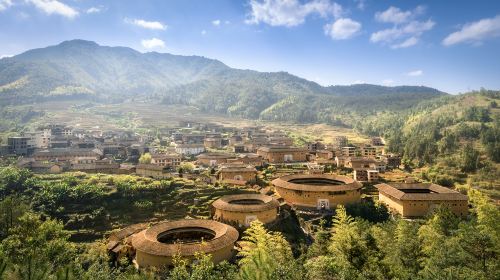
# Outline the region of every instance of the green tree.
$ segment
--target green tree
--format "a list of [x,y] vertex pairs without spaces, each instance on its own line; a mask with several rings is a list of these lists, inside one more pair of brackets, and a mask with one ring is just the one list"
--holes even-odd
[[297,262],[293,257],[292,251],[289,244],[280,233],[267,231],[262,223],[258,221],[254,221],[246,231],[241,243],[242,248],[238,254],[243,258],[239,261],[240,269],[240,279],[254,280],[259,279],[265,280],[270,279],[283,279],[285,280],[302,279],[302,272],[300,267]]
[[458,270],[461,264],[457,260],[457,254],[460,247],[460,244],[455,236],[455,232],[458,228],[459,220],[447,207],[439,207],[431,218],[423,225],[419,228],[418,237],[421,243],[422,253],[421,261],[422,269],[420,273],[425,279],[438,278],[446,278],[450,276],[458,277]]
[[180,164],[178,168],[180,174],[181,169],[183,173],[190,173],[194,170],[195,166],[193,163],[189,162],[184,162]]
[[22,216],[26,212],[28,211],[29,207],[19,196],[12,195],[5,198],[4,200],[0,201],[0,239],[5,238],[8,234],[10,229],[14,227],[18,224],[18,218]]
[[5,196],[13,194],[21,194],[34,185],[33,174],[29,170],[25,169],[20,169],[13,167],[6,167],[4,168],[0,168],[0,199],[3,199]]
[[63,229],[63,224],[50,218],[43,221],[38,214],[28,212],[18,218],[18,224],[14,227],[10,229],[9,234],[0,244],[0,251],[3,251],[5,255],[13,264],[22,265],[31,260],[40,260],[40,262],[50,264],[56,267],[63,266],[69,263],[75,257],[75,248],[73,244],[68,241],[69,233]]
[[356,221],[348,215],[344,206],[340,205],[336,210],[336,214],[333,221],[332,235],[329,250],[335,261],[336,266],[339,267],[339,273],[342,277],[347,278],[356,276],[360,274],[365,264],[368,260],[367,250],[366,245],[361,235]]
[[472,172],[477,170],[479,166],[479,159],[480,155],[478,151],[474,149],[472,143],[468,143],[463,149],[460,156],[461,160],[461,167],[462,171],[467,172]]
[[307,257],[309,258],[327,255],[328,253],[328,248],[330,237],[330,233],[325,227],[326,222],[323,218],[320,222],[319,227],[314,236],[314,240],[313,244],[309,247],[307,253]]
[[150,164],[152,160],[151,154],[149,153],[145,153],[141,155],[139,159],[139,163],[142,164]]
[[213,280],[236,279],[238,274],[237,267],[228,263],[229,262],[225,261],[215,265],[210,255],[201,252],[195,253],[195,260],[190,263],[185,259],[178,256],[174,257],[174,268],[168,272],[168,279],[173,280]]

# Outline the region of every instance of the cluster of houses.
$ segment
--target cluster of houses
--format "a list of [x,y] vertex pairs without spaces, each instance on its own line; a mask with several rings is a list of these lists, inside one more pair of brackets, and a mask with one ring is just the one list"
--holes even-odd
[[[82,171],[91,173],[132,174],[160,179],[176,176],[193,179],[204,178],[210,183],[219,182],[235,186],[257,184],[259,171],[266,166],[274,166],[270,184],[258,189],[261,193],[224,196],[212,203],[212,220],[187,220],[164,222],[150,226],[145,224],[130,227],[114,234],[110,238],[108,250],[117,257],[126,254],[132,254],[137,267],[171,265],[173,256],[180,251],[187,258],[193,257],[200,244],[206,244],[205,250],[213,256],[215,262],[230,259],[234,254],[233,248],[239,237],[238,230],[248,227],[252,220],[260,220],[267,224],[278,222],[283,209],[288,209],[324,212],[341,205],[359,202],[362,198],[363,182],[373,182],[378,191],[378,200],[394,212],[406,218],[416,218],[424,216],[440,205],[445,205],[458,215],[465,216],[468,212],[468,197],[455,191],[435,184],[410,182],[402,183],[379,183],[379,174],[401,166],[401,158],[397,155],[386,153],[384,140],[379,137],[372,138],[369,144],[354,145],[344,136],[337,136],[327,144],[317,140],[301,147],[295,146],[292,138],[282,131],[270,130],[260,126],[242,128],[226,127],[220,125],[185,122],[175,128],[161,129],[152,134],[120,130],[83,129],[54,124],[7,139],[7,144],[0,147],[0,156],[14,155],[19,157],[18,165],[40,173],[58,173],[68,171]],[[341,176],[324,171],[331,166],[353,176]]]
[[[180,167],[184,161],[195,164],[195,174],[208,169],[218,180],[241,185],[254,182],[259,168],[265,165],[289,165],[304,166],[311,173],[323,173],[324,167],[334,167],[351,171],[355,180],[361,182],[375,182],[379,180],[379,174],[389,169],[399,168],[401,160],[398,155],[386,154],[383,138],[373,137],[370,144],[354,145],[350,144],[346,136],[336,136],[329,145],[317,140],[302,147],[295,146],[292,138],[282,131],[270,130],[260,126],[238,128],[212,124],[185,122],[174,128],[161,129],[153,134],[142,134],[125,130],[108,130],[75,128],[59,124],[52,124],[42,127],[35,131],[22,133],[20,136],[8,137],[7,144],[0,147],[0,155],[13,155],[20,156],[19,165],[39,173],[58,173],[66,171],[82,171],[93,173],[127,174],[131,173],[160,179],[188,173]],[[146,153],[150,154],[150,161],[139,161],[140,157]]]

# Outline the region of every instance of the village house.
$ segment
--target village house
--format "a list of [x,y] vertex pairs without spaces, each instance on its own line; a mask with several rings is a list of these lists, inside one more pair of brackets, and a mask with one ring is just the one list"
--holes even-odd
[[[96,148],[96,143],[93,141],[85,139],[79,139],[71,142],[71,147],[80,148]],[[103,155],[104,153],[104,151],[101,146],[101,150],[103,150]]]
[[83,158],[78,158],[70,162],[70,169],[76,171],[81,171],[93,173],[119,173],[120,164],[114,162],[113,160],[109,159],[96,160],[96,159],[89,157]]
[[197,159],[196,164],[199,165],[207,167],[212,167],[220,165],[220,164],[227,163],[229,159],[231,159],[235,158],[235,155],[226,153],[205,153],[201,154],[196,157]]
[[221,166],[219,170],[218,175],[219,180],[223,182],[226,181],[231,181],[235,180],[236,181],[250,182],[255,182],[257,173],[257,171],[254,166],[250,165],[242,164],[226,164]]
[[141,269],[151,267],[161,268],[166,267],[171,267],[175,264],[175,260],[180,257],[190,263],[197,258],[198,253],[202,253],[209,257],[211,261],[215,264],[225,260],[230,260],[234,255],[234,247],[239,235],[238,231],[229,225],[212,220],[198,219],[185,219],[187,220],[169,221],[163,221],[135,234],[131,238],[131,244],[135,253],[134,263]]
[[358,202],[361,198],[361,192],[362,184],[348,177],[325,174],[302,174],[298,175],[289,175],[273,180],[272,183],[280,197],[284,199],[287,204],[295,208],[301,208],[314,209],[322,211],[334,208],[339,204],[344,205]]
[[369,145],[365,145],[360,148],[361,153],[361,156],[366,157],[375,158],[377,155],[377,148]]
[[51,140],[50,148],[67,148],[71,146],[71,143],[69,139],[59,136],[53,136]]
[[118,156],[125,157],[127,153],[125,146],[120,144],[114,143],[104,143],[99,146],[102,150],[104,155],[107,156]]
[[329,150],[324,150],[325,149],[321,150],[317,150],[315,154],[316,154],[316,159],[324,159],[329,160],[334,158],[334,152],[333,152]]
[[205,150],[205,146],[202,144],[175,144],[175,152],[182,155],[197,155],[204,152]]
[[181,155],[177,154],[158,154],[154,153],[156,154],[151,154],[151,164],[169,168],[172,169],[176,169],[180,164],[182,159]]
[[210,137],[204,139],[204,145],[206,148],[215,149],[220,149],[222,146],[222,139],[219,137]]
[[71,127],[68,127],[62,124],[51,124],[47,126],[42,129],[50,129],[51,133],[51,135],[56,136],[70,136],[73,134],[72,129]]
[[194,134],[183,134],[181,139],[184,144],[203,144],[206,136],[205,134],[196,134],[192,133]]
[[346,146],[341,148],[341,155],[345,157],[352,157],[356,156],[357,149],[356,147]]
[[401,157],[397,155],[391,154],[386,156],[382,159],[386,162],[387,167],[392,168],[399,168],[399,167],[401,164]]
[[273,222],[278,218],[279,202],[273,197],[261,194],[239,194],[235,195],[227,195],[220,198],[213,202],[212,206],[214,210],[213,217],[214,220],[236,226],[241,228],[250,226],[251,222],[258,220],[265,224],[269,224]]
[[257,154],[261,156],[267,162],[273,164],[279,163],[298,162],[306,162],[308,153],[307,149],[299,147],[275,146],[270,146],[266,147],[262,147],[257,150]]
[[345,159],[345,161],[344,166],[348,168],[354,169],[365,168],[371,168],[375,169],[374,165],[375,167],[376,160],[372,158],[364,157],[349,157]]
[[235,158],[228,159],[228,163],[231,163],[248,164],[252,165],[256,167],[260,167],[263,166],[264,162],[262,157],[256,154],[252,153],[247,153],[245,154],[239,155]]
[[102,151],[99,149],[90,149],[68,148],[52,148],[54,149],[49,149],[37,151],[34,153],[33,158],[37,161],[73,161],[79,158],[91,158],[96,160],[102,158]]
[[311,142],[307,143],[307,148],[309,152],[316,152],[316,151],[325,149],[325,145],[322,142],[318,141],[313,141],[315,142]]
[[29,139],[27,145],[34,148],[48,148],[50,147],[51,135],[51,130],[49,129],[44,129],[40,131],[29,132],[25,132],[22,136],[30,138]]
[[233,146],[238,144],[242,144],[244,139],[243,138],[242,136],[238,135],[234,135],[229,138],[229,145]]
[[167,167],[151,164],[138,164],[136,167],[135,171],[137,175],[145,177],[148,177],[156,179],[163,179],[171,177],[171,175]]
[[21,168],[25,168],[29,169],[35,173],[57,174],[62,173],[66,169],[68,168],[66,163],[43,162],[41,162],[32,160],[30,161],[21,162],[17,165]]
[[235,153],[244,153],[246,152],[245,145],[243,144],[234,144],[232,147],[232,151]]
[[374,169],[362,168],[356,168],[358,169],[354,169],[353,174],[355,180],[359,182],[375,182],[379,180],[379,171]]
[[379,192],[379,201],[387,205],[390,210],[397,213],[406,218],[418,218],[426,216],[438,207],[442,205],[448,208],[454,213],[459,216],[465,217],[468,213],[468,197],[456,191],[436,184],[428,183],[384,183],[376,185]]
[[32,152],[30,151],[34,148],[32,148],[28,146],[28,141],[31,139],[28,137],[14,136],[16,137],[8,137],[7,140],[8,149],[10,154],[21,155],[27,155]]

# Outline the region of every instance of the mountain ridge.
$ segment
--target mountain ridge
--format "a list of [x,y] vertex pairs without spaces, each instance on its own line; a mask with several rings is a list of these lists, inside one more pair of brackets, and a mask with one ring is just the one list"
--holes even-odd
[[[285,72],[261,72],[253,70],[231,68],[219,60],[198,56],[186,56],[154,52],[142,53],[131,48],[102,46],[92,41],[77,39],[63,42],[57,45],[29,50],[13,57],[0,59],[0,104],[30,103],[58,99],[88,99],[101,102],[119,102],[132,98],[159,100],[164,103],[195,105],[205,111],[223,113],[251,118],[275,119],[275,115],[286,117],[287,110],[300,110],[300,115],[311,114],[303,110],[315,110],[330,114],[332,111],[359,110],[380,110],[386,102],[397,104],[392,109],[398,110],[410,107],[423,100],[448,95],[436,89],[422,86],[406,86],[390,87],[366,84],[343,86],[338,85],[325,87],[314,82]],[[291,118],[297,121],[316,121],[324,118],[316,116]],[[364,103],[368,106],[358,106]]]

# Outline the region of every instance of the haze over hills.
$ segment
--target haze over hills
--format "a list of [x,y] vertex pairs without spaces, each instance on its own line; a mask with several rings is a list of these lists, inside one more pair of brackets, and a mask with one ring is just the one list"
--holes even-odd
[[0,102],[5,105],[9,104],[28,103],[54,99],[86,99],[102,102],[119,102],[132,98],[151,99],[160,100],[165,103],[194,105],[205,111],[223,113],[251,118],[258,118],[278,120],[307,121],[329,120],[332,111],[339,115],[345,114],[347,110],[353,110],[362,114],[383,110],[399,110],[406,109],[422,101],[442,96],[447,94],[433,88],[411,86],[389,87],[365,84],[346,86],[334,86],[324,87],[318,84],[284,72],[269,73],[231,68],[219,61],[198,56],[184,56],[153,52],[149,53],[141,53],[130,48],[101,46],[91,41],[73,40],[63,42],[55,46],[30,50],[15,57],[0,59]]

